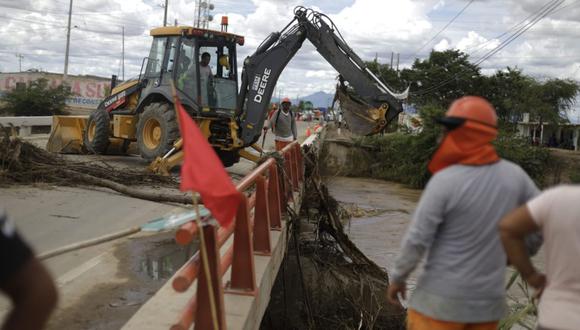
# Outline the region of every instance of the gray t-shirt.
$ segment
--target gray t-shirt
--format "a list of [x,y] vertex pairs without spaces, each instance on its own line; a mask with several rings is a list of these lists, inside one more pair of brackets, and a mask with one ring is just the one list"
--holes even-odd
[[276,137],[285,138],[290,138],[297,139],[297,134],[296,123],[294,118],[292,112],[285,113],[280,110],[276,110],[272,115],[270,119],[269,126],[272,130]]
[[493,164],[481,166],[453,165],[441,171],[432,177],[424,191],[402,244],[402,250],[391,273],[393,282],[403,282],[418,264],[425,252],[427,255],[424,272],[418,279],[416,288],[409,301],[410,307],[423,314],[439,320],[459,322],[487,322],[501,319],[505,311],[505,284],[506,256],[499,238],[498,223],[505,214],[537,195],[540,191],[526,173],[517,165],[505,160],[501,160]]

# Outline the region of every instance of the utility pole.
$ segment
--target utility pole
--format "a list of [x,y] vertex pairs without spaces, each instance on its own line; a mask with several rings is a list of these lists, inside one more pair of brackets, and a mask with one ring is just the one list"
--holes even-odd
[[393,62],[394,52],[391,52],[391,56],[390,67],[391,71],[393,68]]
[[22,72],[22,68],[21,63],[22,65],[22,60],[24,57],[24,55],[18,53],[17,55],[16,53],[16,56],[19,60],[19,72]]
[[65,55],[65,62],[64,67],[63,81],[64,83],[67,79],[68,71],[69,51],[70,45],[71,23],[72,11],[73,0],[70,0],[67,31],[67,37]]
[[164,21],[163,26],[166,26],[167,24],[167,16],[168,4],[168,0],[165,0],[164,11]]
[[397,53],[397,60],[396,71],[399,71],[399,65],[400,53]]
[[123,82],[125,79],[125,75],[124,77],[125,71],[124,63],[125,57],[125,50],[124,43],[125,39],[124,26],[122,28],[122,78]]

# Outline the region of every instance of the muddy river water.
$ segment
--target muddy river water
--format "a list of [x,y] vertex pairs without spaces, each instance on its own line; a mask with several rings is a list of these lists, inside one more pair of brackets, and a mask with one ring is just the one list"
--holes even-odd
[[[351,214],[352,218],[345,228],[351,240],[357,245],[359,249],[388,273],[394,266],[395,260],[400,250],[401,241],[411,220],[411,217],[421,195],[421,190],[410,189],[398,184],[375,179],[343,177],[327,177],[326,181],[330,194],[346,208]],[[531,294],[524,285],[512,285],[508,293],[507,301],[510,306],[520,305],[528,301],[526,297]],[[422,269],[421,264],[413,273],[407,282],[409,291],[414,289],[416,280]],[[543,248],[533,259],[534,264],[540,269],[544,269]],[[527,317],[528,324],[533,324],[535,320],[533,317]],[[511,269],[507,273],[506,283],[513,273]],[[524,329],[516,324],[511,329]]]
[[[394,263],[397,256],[402,238],[410,222],[412,213],[416,206],[422,190],[410,189],[396,183],[366,178],[333,177],[326,180],[330,194],[346,208],[354,216],[345,228],[350,238],[362,252],[381,267],[388,271],[394,267]],[[409,279],[408,283],[410,290],[414,287],[417,271]]]

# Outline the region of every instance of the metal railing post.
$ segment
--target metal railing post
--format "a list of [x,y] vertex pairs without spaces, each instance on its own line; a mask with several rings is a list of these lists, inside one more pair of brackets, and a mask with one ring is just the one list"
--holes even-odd
[[281,229],[281,212],[280,203],[281,199],[279,179],[278,171],[276,163],[269,168],[268,191],[269,204],[270,218],[270,224],[273,229]]
[[254,253],[262,255],[271,255],[270,222],[270,215],[269,208],[268,189],[264,175],[259,175],[256,180],[256,198],[254,216],[253,241],[254,247]]
[[300,146],[296,143],[292,149],[291,148],[290,153],[292,157],[293,180],[294,191],[298,191],[299,189],[299,176],[298,159],[300,150],[296,148],[296,146]]
[[284,161],[285,175],[284,181],[285,189],[285,202],[292,198],[294,188],[293,187],[293,172],[292,159],[291,155],[288,151],[287,153],[284,153],[284,157],[285,163]]
[[297,153],[298,157],[297,156],[298,173],[298,177],[300,182],[303,182],[304,178],[304,164],[303,160],[304,156],[302,153],[302,150],[299,144],[296,148],[297,149]]
[[220,265],[220,255],[217,243],[217,230],[215,226],[207,225],[202,228],[205,241],[208,260],[208,265],[205,265],[203,258],[201,258],[201,269],[209,268],[211,288],[213,292],[210,292],[208,288],[208,281],[204,271],[199,272],[197,292],[197,308],[194,329],[197,330],[214,328],[213,323],[210,301],[210,293],[214,297],[213,301],[215,305],[218,319],[219,329],[226,329],[225,318],[224,305],[223,288],[219,269]]
[[228,287],[228,292],[247,294],[254,295],[256,292],[256,287],[253,246],[251,237],[250,218],[247,195],[242,194],[242,201],[238,208],[234,232],[234,239],[233,246],[234,251],[231,269],[231,280]]

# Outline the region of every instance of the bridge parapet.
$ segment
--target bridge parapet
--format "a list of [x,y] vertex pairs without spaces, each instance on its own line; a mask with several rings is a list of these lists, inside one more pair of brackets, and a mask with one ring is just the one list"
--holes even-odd
[[[230,226],[217,228],[209,225],[203,227],[203,231],[208,260],[206,265],[198,252],[180,268],[168,283],[133,316],[123,329],[163,328],[184,329],[213,329],[216,321],[221,329],[257,329],[268,304],[272,287],[284,256],[287,242],[286,222],[283,218],[288,206],[297,212],[300,208],[304,176],[304,165],[301,145],[294,141],[282,150],[279,157],[271,157],[238,182],[237,188],[244,196],[235,220]],[[200,233],[200,228],[192,221],[182,226],[176,233],[176,242],[183,245],[191,243]],[[312,145],[316,139],[314,135],[302,144]],[[212,301],[216,308],[215,316],[211,312]],[[209,278],[204,270],[208,266]]]

